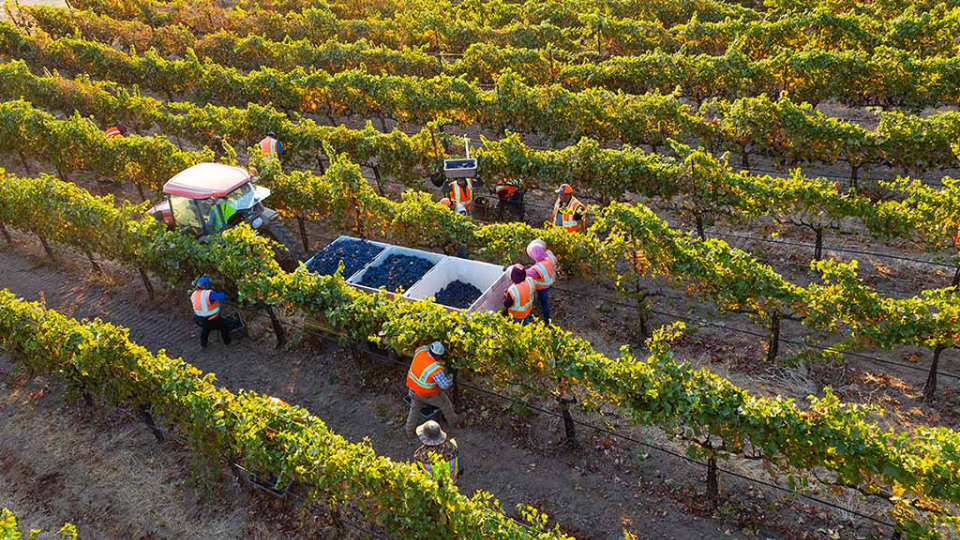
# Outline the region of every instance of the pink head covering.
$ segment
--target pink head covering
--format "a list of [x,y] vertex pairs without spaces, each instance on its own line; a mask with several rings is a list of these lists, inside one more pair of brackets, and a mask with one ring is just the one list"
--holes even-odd
[[546,256],[546,251],[547,251],[545,243],[539,239],[535,239],[529,243],[526,249],[527,254],[536,262],[543,260]]
[[525,280],[527,276],[525,271],[522,265],[517,264],[512,267],[511,272],[511,281],[514,283],[521,283]]

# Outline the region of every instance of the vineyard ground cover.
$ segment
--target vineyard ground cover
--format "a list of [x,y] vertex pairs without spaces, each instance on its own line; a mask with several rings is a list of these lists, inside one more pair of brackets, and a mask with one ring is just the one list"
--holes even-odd
[[[591,443],[597,442],[602,445],[603,444],[605,444],[602,440],[600,441],[591,441]],[[624,459],[629,459],[629,456],[623,456]],[[513,414],[510,412],[506,413],[509,414]],[[731,491],[732,490],[735,488],[731,487]],[[79,263],[82,264],[82,263],[83,262]],[[400,411],[401,413],[403,412],[401,411]],[[658,465],[657,465],[658,467],[660,466]]]
[[[8,287],[27,298],[35,298],[42,290],[48,306],[76,317],[97,316],[131,327],[131,338],[153,350],[165,347],[170,354],[182,354],[197,367],[217,374],[221,385],[261,390],[309,409],[350,440],[372,437],[377,452],[406,460],[417,445],[402,436],[402,376],[382,368],[362,371],[363,388],[356,387],[357,372],[348,355],[337,350],[273,352],[269,339],[263,344],[246,342],[222,352],[216,341],[209,352],[198,355],[195,331],[178,298],[163,295],[156,306],[149,306],[138,291],[123,287],[123,271],[111,285],[85,275],[84,262],[63,252],[63,268],[36,265],[40,246],[18,239],[18,247],[0,250],[0,287]],[[533,500],[585,538],[615,538],[623,516],[632,520],[632,527],[665,538],[742,538],[741,526],[727,518],[714,519],[693,513],[681,505],[694,496],[681,485],[696,484],[699,471],[652,454],[640,465],[634,460],[634,449],[603,437],[584,433],[584,454],[569,454],[551,449],[561,427],[550,418],[518,416],[515,410],[504,410],[503,403],[466,395],[474,425],[455,431],[469,469],[461,484],[467,493],[478,487],[492,490],[508,509],[514,501]],[[755,524],[758,516],[750,514],[762,506],[758,491],[730,480],[730,494],[750,510],[741,517]],[[140,424],[136,437],[152,443],[150,432]],[[811,516],[816,526],[838,527]],[[767,528],[768,534],[777,534],[778,528]],[[790,525],[786,518],[779,531]],[[654,433],[641,430],[640,437]]]

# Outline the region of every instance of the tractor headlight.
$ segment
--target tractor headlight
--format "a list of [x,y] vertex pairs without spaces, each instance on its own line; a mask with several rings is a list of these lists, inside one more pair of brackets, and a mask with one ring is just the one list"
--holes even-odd
[[263,219],[259,217],[257,217],[251,222],[251,226],[255,229],[259,229],[263,224]]

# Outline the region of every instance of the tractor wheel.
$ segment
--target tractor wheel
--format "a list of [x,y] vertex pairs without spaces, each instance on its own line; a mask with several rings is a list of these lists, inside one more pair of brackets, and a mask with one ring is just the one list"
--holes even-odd
[[285,271],[290,272],[298,268],[301,261],[306,261],[307,258],[301,244],[296,239],[290,230],[278,219],[274,219],[267,223],[261,230],[265,236],[281,244],[285,249],[281,250],[276,253],[277,262]]

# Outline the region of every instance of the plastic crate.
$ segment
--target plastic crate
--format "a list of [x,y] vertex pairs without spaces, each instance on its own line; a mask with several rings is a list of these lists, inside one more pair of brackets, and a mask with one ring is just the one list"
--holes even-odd
[[463,159],[450,159],[444,160],[444,174],[448,179],[465,178],[471,178],[476,177],[477,167],[477,163],[476,159],[468,158]]

